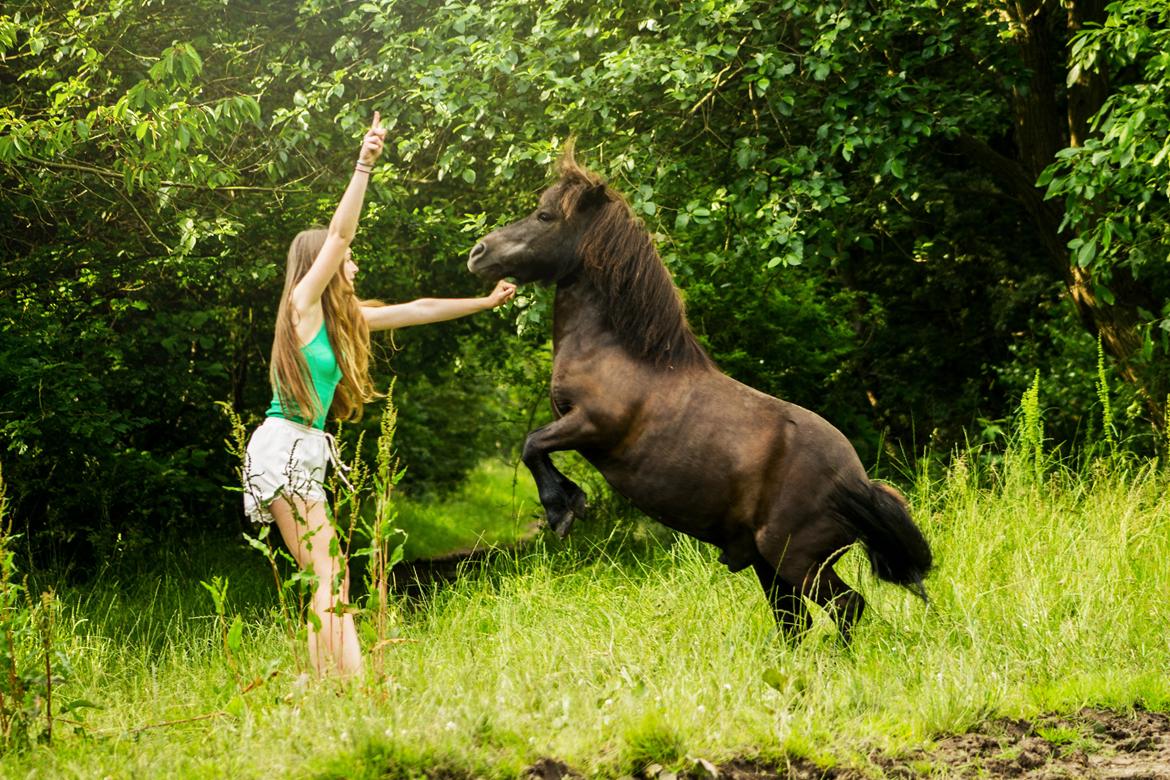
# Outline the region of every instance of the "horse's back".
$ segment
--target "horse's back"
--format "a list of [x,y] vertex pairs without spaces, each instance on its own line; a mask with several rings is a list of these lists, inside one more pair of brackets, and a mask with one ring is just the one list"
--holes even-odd
[[818,414],[804,407],[769,395],[720,373],[721,380],[714,384],[717,389],[713,396],[732,400],[730,404],[739,410],[738,428],[746,438],[759,437],[758,446],[767,446],[774,454],[773,468],[786,473],[797,467],[808,469],[815,475],[825,479],[863,477],[865,472],[853,446],[841,431]]

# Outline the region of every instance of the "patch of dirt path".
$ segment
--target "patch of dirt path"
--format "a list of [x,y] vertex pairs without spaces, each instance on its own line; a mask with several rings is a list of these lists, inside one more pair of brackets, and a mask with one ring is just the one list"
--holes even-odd
[[[867,780],[876,777],[916,780],[920,778],[1012,778],[1020,780],[1170,780],[1170,714],[1141,711],[1125,712],[1085,709],[1073,715],[1041,717],[1033,721],[1004,719],[990,721],[971,733],[942,738],[931,747],[903,755],[874,754],[869,757],[872,765],[868,770],[820,767],[803,759],[794,759],[780,766],[748,760],[736,760],[716,767],[703,761],[674,773],[656,765],[638,776],[644,780]],[[526,772],[528,780],[560,780],[581,778],[583,774],[556,759],[543,759]]]
[[1000,719],[988,723],[975,732],[942,739],[933,748],[901,758],[873,758],[891,777],[914,778],[937,774],[955,778],[978,777],[1015,778],[1022,780],[1055,780],[1069,778],[1088,780],[1170,780],[1170,715],[1139,710],[1129,713],[1085,709],[1071,716],[1049,716],[1033,721]]

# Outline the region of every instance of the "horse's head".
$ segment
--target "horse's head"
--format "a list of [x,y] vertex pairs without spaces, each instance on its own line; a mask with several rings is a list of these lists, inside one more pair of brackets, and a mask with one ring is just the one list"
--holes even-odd
[[525,218],[495,230],[481,240],[469,253],[468,269],[483,279],[493,280],[513,276],[521,283],[538,281],[556,282],[567,277],[580,267],[582,260],[579,248],[581,240],[604,206],[619,196],[609,190],[601,178],[577,166],[569,148],[561,161],[561,179],[542,194],[537,208]]

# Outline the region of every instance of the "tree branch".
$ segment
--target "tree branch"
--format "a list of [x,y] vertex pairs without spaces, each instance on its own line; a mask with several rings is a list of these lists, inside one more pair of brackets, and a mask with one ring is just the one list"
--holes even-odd
[[[168,180],[159,180],[161,186],[209,192],[226,191],[281,193],[305,191],[284,186],[268,187],[241,185],[229,185],[212,187],[193,183]],[[71,170],[88,173],[108,179],[120,180],[123,176],[116,171],[73,162],[59,162],[30,157],[31,161],[48,168],[66,170]]]

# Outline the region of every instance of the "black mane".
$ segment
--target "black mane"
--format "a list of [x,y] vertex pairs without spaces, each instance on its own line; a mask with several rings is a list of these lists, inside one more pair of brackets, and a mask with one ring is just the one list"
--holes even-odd
[[605,201],[581,238],[580,249],[586,274],[605,300],[607,314],[620,341],[631,353],[660,367],[676,368],[715,365],[690,330],[682,300],[645,226],[635,216],[622,195],[605,184],[601,178],[577,165],[570,148],[560,162],[560,202],[565,215],[573,215],[581,195],[600,186],[604,188]]

